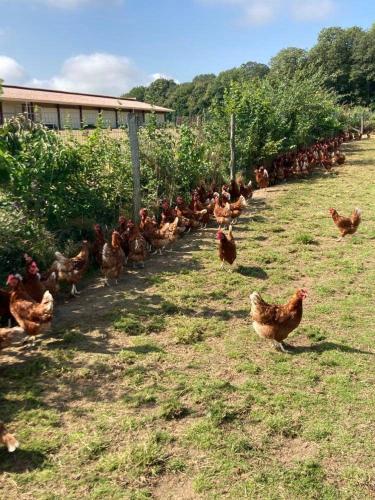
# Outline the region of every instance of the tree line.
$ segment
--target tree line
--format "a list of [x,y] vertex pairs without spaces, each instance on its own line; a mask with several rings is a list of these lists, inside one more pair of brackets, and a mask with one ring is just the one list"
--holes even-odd
[[375,103],[375,23],[368,31],[358,27],[343,28],[337,27],[324,28],[318,35],[317,43],[309,50],[293,47],[283,49],[273,57],[268,65],[251,61],[217,74],[202,74],[197,76],[190,82],[178,84],[173,79],[158,79],[147,86],[137,86],[125,95],[135,97],[141,101],[145,101],[172,108],[177,116],[193,116],[206,114],[214,102],[223,102],[225,90],[231,82],[246,82],[256,79],[267,79],[271,82],[292,77],[297,72],[304,70],[312,75],[318,73],[325,88],[336,93],[340,104],[367,106],[373,107]]

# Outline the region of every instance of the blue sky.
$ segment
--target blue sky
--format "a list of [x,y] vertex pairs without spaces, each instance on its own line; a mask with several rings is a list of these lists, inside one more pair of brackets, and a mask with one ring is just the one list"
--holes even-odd
[[290,46],[309,48],[315,43],[318,33],[324,27],[357,25],[367,29],[375,20],[375,3],[368,0],[0,0],[0,77],[7,83],[11,83],[117,95],[139,84],[147,84],[159,75],[166,75],[181,82],[190,80],[199,73],[216,73],[250,60],[266,63],[282,48]]

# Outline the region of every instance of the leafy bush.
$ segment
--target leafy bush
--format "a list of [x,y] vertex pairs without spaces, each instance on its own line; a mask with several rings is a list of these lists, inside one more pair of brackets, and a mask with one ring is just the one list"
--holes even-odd
[[33,123],[22,115],[8,121],[0,131],[0,148],[6,151],[11,168],[8,188],[13,197],[22,202],[30,214],[44,221],[49,229],[59,229],[76,225],[78,221],[92,221],[96,220],[107,222],[114,220],[124,205],[128,207],[131,197],[131,175],[129,147],[126,140],[119,141],[110,137],[98,122],[98,128],[81,144],[72,137],[65,142],[56,132],[47,129],[41,125]]
[[31,253],[41,266],[46,266],[50,261],[53,255],[55,248],[55,240],[51,233],[37,220],[26,215],[25,210],[16,202],[10,202],[4,194],[0,190],[0,279],[3,280],[8,273],[24,267],[23,252]]

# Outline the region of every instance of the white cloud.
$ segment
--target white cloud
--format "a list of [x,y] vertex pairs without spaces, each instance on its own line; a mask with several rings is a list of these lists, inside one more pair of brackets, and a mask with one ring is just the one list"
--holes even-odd
[[266,24],[272,22],[277,14],[278,6],[278,2],[270,1],[266,1],[257,1],[251,2],[245,6],[245,13],[244,22],[247,24],[259,25]]
[[15,60],[7,56],[0,55],[0,78],[3,79],[5,83],[11,83],[15,84],[20,83],[26,78],[26,72],[22,66]]
[[238,11],[239,21],[241,25],[262,25],[269,24],[276,21],[281,16],[285,16],[296,19],[298,21],[311,21],[327,19],[336,9],[336,0],[197,0],[202,3],[214,6],[226,6],[234,8]]
[[60,8],[74,8],[87,5],[93,3],[95,3],[91,0],[33,0],[39,3],[44,3],[50,6]]
[[179,84],[180,82],[171,76],[164,73],[155,73],[149,76],[151,76],[151,81],[154,81],[160,79],[174,80],[175,83]]
[[298,0],[293,2],[292,9],[292,13],[297,20],[304,21],[308,21],[321,20],[326,18],[332,14],[335,10],[336,6],[333,0]]
[[2,3],[9,2],[23,4],[27,3],[29,5],[46,5],[50,7],[64,9],[72,9],[82,7],[91,6],[108,6],[108,4],[121,4],[123,0],[0,0],[0,4]]
[[111,95],[119,95],[136,85],[143,83],[148,79],[145,76],[127,57],[114,55],[105,53],[95,53],[86,55],[82,54],[68,59],[63,63],[61,70],[58,74],[46,80],[34,79],[27,83],[30,85],[70,91],[93,93],[99,93]]
[[60,71],[56,74],[47,79],[29,78],[24,68],[15,60],[9,57],[0,55],[0,78],[7,84],[18,84],[27,86],[77,92],[109,95],[118,96],[128,91],[134,86],[147,85],[159,78],[174,79],[164,73],[156,73],[149,75],[139,69],[129,58],[106,53],[94,53],[92,54],[82,54],[69,58],[63,63]]

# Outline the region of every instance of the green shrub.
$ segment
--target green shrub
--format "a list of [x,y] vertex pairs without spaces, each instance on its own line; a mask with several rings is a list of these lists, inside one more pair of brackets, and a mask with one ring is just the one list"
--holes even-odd
[[0,191],[0,278],[2,282],[6,275],[12,272],[23,270],[25,266],[25,262],[23,256],[24,252],[31,254],[37,261],[40,266],[44,267],[50,262],[56,249],[55,240],[52,234],[38,221],[28,215],[19,203],[9,201],[5,195]]

